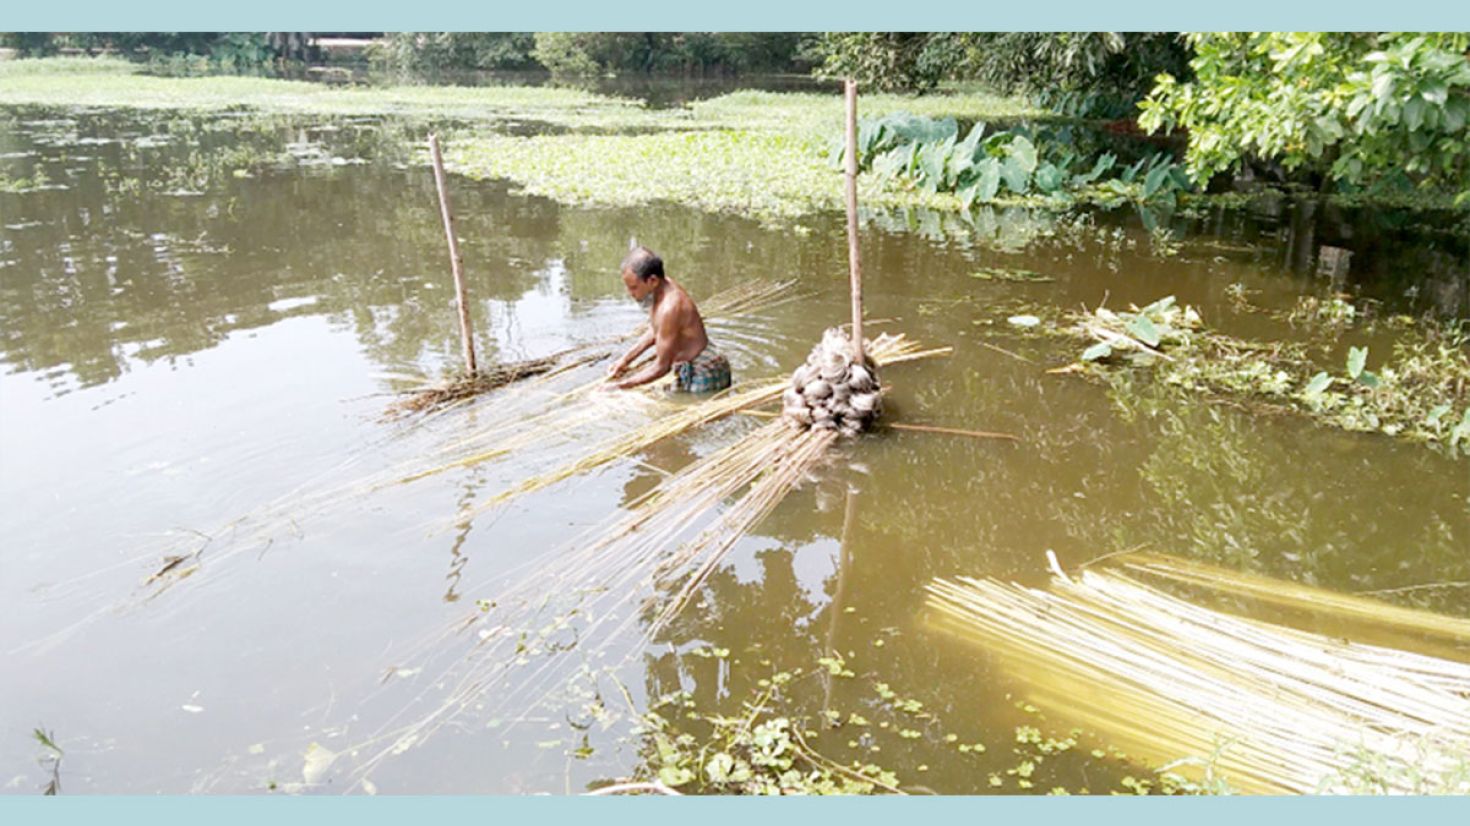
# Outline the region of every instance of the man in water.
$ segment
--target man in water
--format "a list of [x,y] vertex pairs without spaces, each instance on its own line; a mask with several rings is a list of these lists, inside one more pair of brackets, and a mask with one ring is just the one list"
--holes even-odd
[[[621,276],[629,295],[650,311],[650,326],[637,343],[607,371],[612,385],[619,389],[627,389],[652,382],[673,370],[675,374],[674,390],[695,393],[713,392],[728,388],[732,382],[729,362],[709,344],[703,322],[695,304],[682,287],[665,275],[662,260],[647,247],[638,247],[628,254],[621,264]],[[653,360],[627,377],[622,377],[630,364],[651,346],[656,351]]]

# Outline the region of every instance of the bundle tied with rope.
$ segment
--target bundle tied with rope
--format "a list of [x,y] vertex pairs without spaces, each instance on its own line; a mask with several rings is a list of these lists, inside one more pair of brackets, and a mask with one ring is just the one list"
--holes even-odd
[[863,352],[856,352],[851,338],[840,328],[831,328],[826,331],[805,362],[793,372],[790,384],[782,395],[784,419],[799,429],[834,430],[846,436],[853,436],[871,427],[881,413],[882,391],[875,362]]

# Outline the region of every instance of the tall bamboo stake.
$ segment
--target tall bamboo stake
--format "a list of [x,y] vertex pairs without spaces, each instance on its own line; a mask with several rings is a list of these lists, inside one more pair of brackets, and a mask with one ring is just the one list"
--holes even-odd
[[852,326],[855,360],[862,364],[864,357],[864,349],[862,327],[862,307],[861,266],[858,233],[857,206],[857,119],[856,115],[857,82],[849,77],[845,84],[846,114],[846,204],[853,325]]
[[430,134],[429,141],[440,207],[450,253],[466,368],[469,375],[474,375],[477,371],[471,325],[463,276],[462,257],[460,253],[447,189],[439,141],[436,134]]

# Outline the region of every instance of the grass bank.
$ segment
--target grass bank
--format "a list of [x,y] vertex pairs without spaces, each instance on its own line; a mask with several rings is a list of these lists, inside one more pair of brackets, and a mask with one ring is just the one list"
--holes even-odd
[[[842,176],[828,156],[841,134],[843,107],[840,95],[741,91],[681,108],[649,109],[643,102],[566,88],[514,86],[476,87],[434,86],[336,87],[307,82],[246,77],[173,78],[142,75],[137,65],[113,58],[51,58],[0,63],[0,105],[187,111],[252,111],[262,115],[381,116],[420,121],[453,121],[459,125],[447,145],[446,162],[452,171],[476,178],[507,178],[531,193],[573,204],[624,206],[662,200],[774,222],[841,208]],[[1047,116],[1017,100],[975,92],[928,96],[871,95],[860,102],[865,116],[903,111],[936,118],[994,122]],[[910,191],[894,183],[866,181],[862,195],[865,206],[919,206],[954,211],[960,204],[951,194]],[[510,123],[530,127],[531,136],[506,135]]]

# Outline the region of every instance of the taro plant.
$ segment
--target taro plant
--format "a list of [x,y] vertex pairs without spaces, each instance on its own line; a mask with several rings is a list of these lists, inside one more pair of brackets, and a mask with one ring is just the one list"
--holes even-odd
[[[1068,126],[1057,128],[1020,126],[992,131],[984,122],[976,122],[962,139],[958,123],[952,117],[940,120],[900,113],[860,121],[857,139],[858,166],[877,175],[929,193],[952,192],[959,196],[966,211],[975,203],[990,203],[1003,195],[1061,197],[1088,189],[1105,202],[1172,200],[1177,192],[1190,190],[1192,184],[1183,167],[1168,152],[1155,152],[1127,165],[1120,164],[1116,154],[1106,151],[1091,153],[1080,150],[1074,130]],[[831,152],[839,164],[844,161],[844,149]]]

